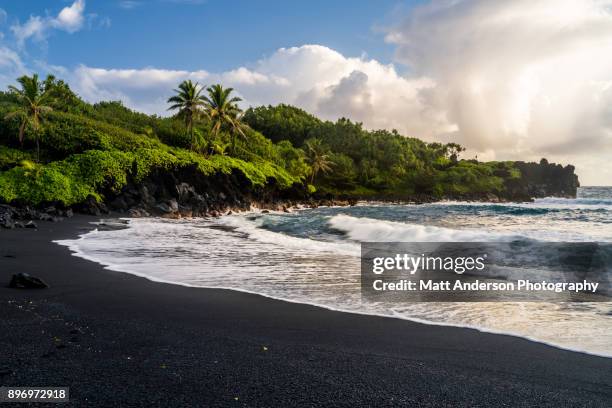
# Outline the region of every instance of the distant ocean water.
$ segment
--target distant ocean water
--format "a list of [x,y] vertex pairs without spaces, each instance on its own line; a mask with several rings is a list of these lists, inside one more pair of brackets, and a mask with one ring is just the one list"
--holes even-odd
[[[588,187],[580,189],[577,199],[546,198],[523,204],[504,203],[443,202],[423,205],[405,205],[371,204],[352,207],[311,209],[287,213],[247,213],[212,219],[173,220],[159,219],[131,219],[126,229],[90,232],[74,240],[59,241],[80,256],[102,264],[113,270],[130,273],[158,281],[200,287],[230,288],[294,302],[318,305],[337,310],[394,317],[436,324],[472,327],[485,331],[513,334],[565,348],[612,357],[612,302],[594,303],[407,303],[385,304],[362,300],[360,290],[360,241],[394,241],[417,242],[535,240],[561,242],[612,242],[612,187]],[[612,264],[604,279],[612,280]]]

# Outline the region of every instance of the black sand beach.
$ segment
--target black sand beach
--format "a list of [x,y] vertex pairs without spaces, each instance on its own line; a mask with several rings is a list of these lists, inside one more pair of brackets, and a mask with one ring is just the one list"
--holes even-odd
[[[612,359],[566,351],[514,337],[482,333],[475,330],[425,325],[394,319],[347,314],[225,290],[199,289],[156,283],[130,275],[105,270],[99,265],[70,255],[69,249],[50,242],[54,239],[71,238],[91,228],[92,217],[78,217],[58,223],[40,223],[39,230],[0,231],[0,384],[4,386],[69,386],[72,406],[198,406],[202,407],[375,406],[415,406],[434,407],[467,406],[612,407]],[[18,290],[5,287],[13,273],[26,272],[48,281],[52,288],[40,290]]]

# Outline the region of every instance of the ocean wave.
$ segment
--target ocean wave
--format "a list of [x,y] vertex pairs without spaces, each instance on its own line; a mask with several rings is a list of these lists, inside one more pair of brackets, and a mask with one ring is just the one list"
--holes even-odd
[[569,198],[547,197],[548,198],[535,199],[534,202],[535,205],[559,205],[569,207],[573,207],[577,206],[583,208],[586,206],[601,206],[605,208],[609,208],[612,207],[612,199],[606,198]]
[[[311,228],[328,225],[342,231],[352,241],[326,242],[306,237],[298,237],[264,229],[275,223],[290,229],[297,225],[304,225],[298,214],[247,214],[211,219],[176,220],[146,219],[130,220],[127,229],[90,232],[77,239],[58,242],[69,247],[76,255],[102,264],[115,271],[129,273],[155,281],[189,286],[233,289],[288,301],[315,305],[342,311],[394,317],[432,324],[453,325],[477,328],[484,331],[508,333],[566,348],[610,356],[610,338],[596,334],[609,322],[609,307],[604,304],[569,306],[567,311],[556,305],[535,303],[529,304],[418,304],[392,305],[364,302],[360,295],[359,264],[357,239],[373,234],[384,240],[407,239],[407,234],[413,234],[413,240],[433,239],[444,240],[493,240],[513,235],[425,226],[341,215],[327,216],[313,210],[302,214],[313,218]],[[565,322],[572,322],[570,327],[554,326]]]
[[612,199],[588,198],[578,198],[574,199],[566,198],[549,197],[545,198],[536,199],[532,202],[524,203],[519,203],[511,202],[505,203],[483,202],[457,201],[443,201],[427,204],[425,205],[434,206],[456,206],[474,209],[482,208],[494,211],[506,212],[504,211],[519,213],[523,211],[527,214],[532,213],[552,211],[584,210],[587,211],[607,211],[612,210]]
[[225,225],[245,234],[251,239],[262,243],[271,244],[290,249],[315,251],[321,253],[333,253],[351,256],[360,256],[360,247],[354,243],[348,242],[330,242],[292,236],[283,233],[271,231],[262,227],[266,220],[265,216],[247,217],[241,215],[223,217],[217,221],[219,223]]
[[349,239],[361,242],[491,242],[495,241],[504,242],[522,239],[526,239],[526,237],[514,234],[472,229],[456,229],[434,226],[404,223],[367,218],[353,217],[348,215],[340,214],[330,218],[328,223],[332,228],[345,233]]

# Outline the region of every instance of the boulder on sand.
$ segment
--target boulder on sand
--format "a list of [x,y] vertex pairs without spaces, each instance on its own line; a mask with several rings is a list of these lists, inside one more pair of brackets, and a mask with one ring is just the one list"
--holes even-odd
[[30,275],[26,273],[19,273],[13,275],[9,284],[9,288],[28,289],[41,289],[49,287],[44,281],[39,278]]
[[30,220],[31,221],[26,222],[23,227],[26,228],[37,229],[38,227],[38,226],[35,222]]

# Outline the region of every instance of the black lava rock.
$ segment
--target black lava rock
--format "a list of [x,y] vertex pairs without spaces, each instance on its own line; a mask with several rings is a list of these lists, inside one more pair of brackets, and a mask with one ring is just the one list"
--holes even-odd
[[9,206],[3,205],[1,206],[0,207],[0,226],[7,229],[11,229],[15,228],[15,223],[13,219],[13,212],[11,207]]
[[38,229],[38,225],[33,221],[28,221],[28,222],[24,224],[24,228]]
[[9,286],[10,288],[25,289],[41,289],[49,287],[44,281],[39,278],[30,275],[26,273],[13,274]]

